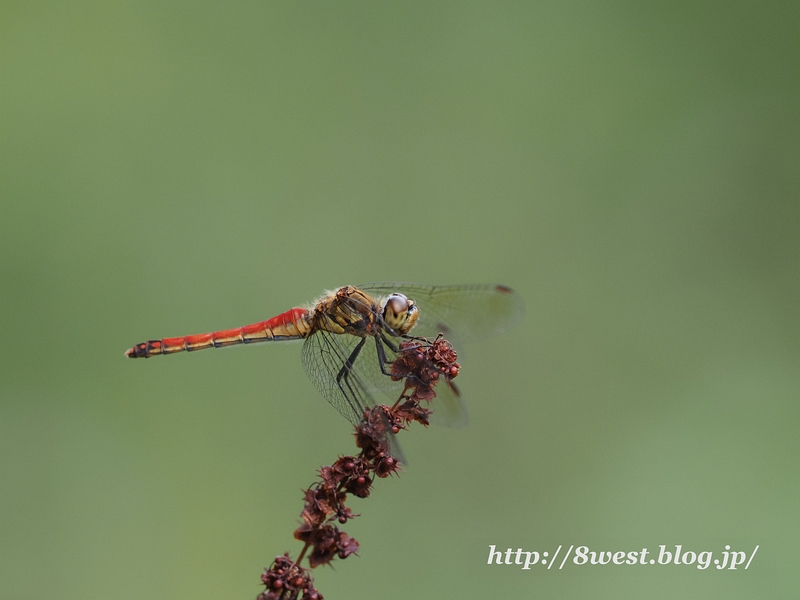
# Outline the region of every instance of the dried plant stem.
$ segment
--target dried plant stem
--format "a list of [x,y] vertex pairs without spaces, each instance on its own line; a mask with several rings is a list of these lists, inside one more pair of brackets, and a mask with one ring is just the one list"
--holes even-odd
[[432,411],[419,405],[421,401],[431,401],[435,396],[434,387],[443,377],[448,383],[458,374],[460,367],[456,361],[457,356],[450,343],[439,336],[432,342],[419,337],[401,343],[398,356],[391,364],[391,380],[404,382],[403,391],[392,406],[378,405],[364,411],[363,419],[355,430],[356,444],[360,449],[358,456],[341,456],[331,465],[319,469],[320,479],[305,491],[305,505],[301,514],[302,524],[294,533],[295,538],[305,543],[296,561],[291,560],[288,553],[276,558],[272,566],[263,573],[261,579],[267,589],[256,600],[323,600],[323,596],[314,588],[310,570],[300,566],[310,547],[308,559],[310,569],[329,563],[336,556],[343,559],[359,550],[359,543],[332,524],[333,520],[343,524],[356,516],[344,503],[348,493],[364,499],[370,495],[373,477],[385,478],[397,472],[401,464],[390,452],[390,437],[415,421],[427,426]]

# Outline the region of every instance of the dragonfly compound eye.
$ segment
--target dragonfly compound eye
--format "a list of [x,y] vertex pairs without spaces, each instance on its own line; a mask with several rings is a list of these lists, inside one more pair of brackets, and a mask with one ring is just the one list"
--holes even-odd
[[418,310],[414,302],[410,300],[403,294],[395,293],[388,297],[385,303],[383,313],[383,321],[390,327],[401,334],[407,333],[413,326],[417,320]]

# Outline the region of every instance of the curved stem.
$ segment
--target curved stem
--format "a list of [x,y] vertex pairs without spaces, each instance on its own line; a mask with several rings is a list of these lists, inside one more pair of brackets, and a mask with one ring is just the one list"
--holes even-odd
[[307,550],[310,545],[311,544],[307,542],[298,557],[298,558],[295,563],[298,567],[301,567],[301,562]]

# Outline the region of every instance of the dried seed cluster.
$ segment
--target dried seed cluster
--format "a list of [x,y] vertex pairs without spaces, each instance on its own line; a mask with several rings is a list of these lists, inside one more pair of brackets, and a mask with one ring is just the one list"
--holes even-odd
[[299,566],[307,551],[311,549],[308,559],[310,569],[329,563],[336,556],[343,559],[359,550],[359,543],[331,523],[343,524],[356,516],[345,504],[348,493],[360,498],[369,497],[374,477],[385,478],[399,470],[399,462],[391,453],[390,436],[397,433],[414,421],[428,426],[432,410],[419,405],[421,401],[430,401],[435,397],[434,386],[443,378],[450,380],[458,374],[460,368],[455,350],[448,341],[441,336],[432,341],[421,338],[401,342],[399,356],[392,363],[391,376],[394,381],[404,380],[404,390],[393,406],[379,405],[365,410],[363,420],[355,429],[356,444],[361,452],[356,456],[341,456],[331,465],[319,469],[320,480],[304,491],[304,507],[301,513],[302,524],[294,533],[294,538],[306,543],[297,560],[293,562],[288,553],[276,558],[272,566],[261,575],[266,589],[256,600],[322,600],[323,596],[314,587],[310,571]]

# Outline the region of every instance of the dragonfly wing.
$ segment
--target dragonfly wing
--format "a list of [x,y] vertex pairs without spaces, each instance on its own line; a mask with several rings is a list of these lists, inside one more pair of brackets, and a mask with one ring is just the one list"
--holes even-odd
[[430,338],[442,333],[451,342],[473,341],[497,335],[520,323],[525,311],[524,303],[519,295],[509,288],[494,284],[476,284],[445,286],[435,286],[407,283],[380,282],[356,286],[374,296],[385,296],[398,291],[416,302],[419,308],[419,319],[410,334]]
[[439,380],[434,388],[436,395],[432,402],[431,406],[433,413],[431,416],[431,422],[437,425],[454,428],[463,428],[467,426],[468,422],[468,413],[464,402],[459,390],[454,383],[449,382],[443,379]]
[[[323,329],[318,331],[307,339],[302,349],[302,361],[308,375],[323,397],[339,411],[348,421],[357,426],[362,422],[365,409],[377,404],[374,396],[379,390],[371,379],[365,376],[365,368],[368,363],[377,361],[373,339],[344,334],[333,334]],[[395,435],[390,434],[388,438],[391,454],[402,464],[408,464]],[[357,354],[356,349],[363,343]],[[380,375],[390,381],[388,376]]]
[[[391,371],[391,363],[398,355],[389,348],[386,344],[374,337],[368,337],[363,350],[354,362],[352,368],[369,391],[375,396],[385,396],[389,404],[393,404],[404,391],[404,381],[393,381],[387,373]],[[381,345],[383,354],[388,364],[381,368],[381,354],[378,350],[377,344]],[[397,345],[403,340],[392,338]]]
[[[363,381],[357,372],[345,368],[357,345],[362,342],[362,338],[350,335],[337,335],[321,329],[317,331],[306,340],[302,349],[302,361],[307,374],[322,396],[344,416],[352,424],[357,425],[362,421],[364,408],[376,404],[369,385]],[[362,353],[367,349],[361,347]]]

